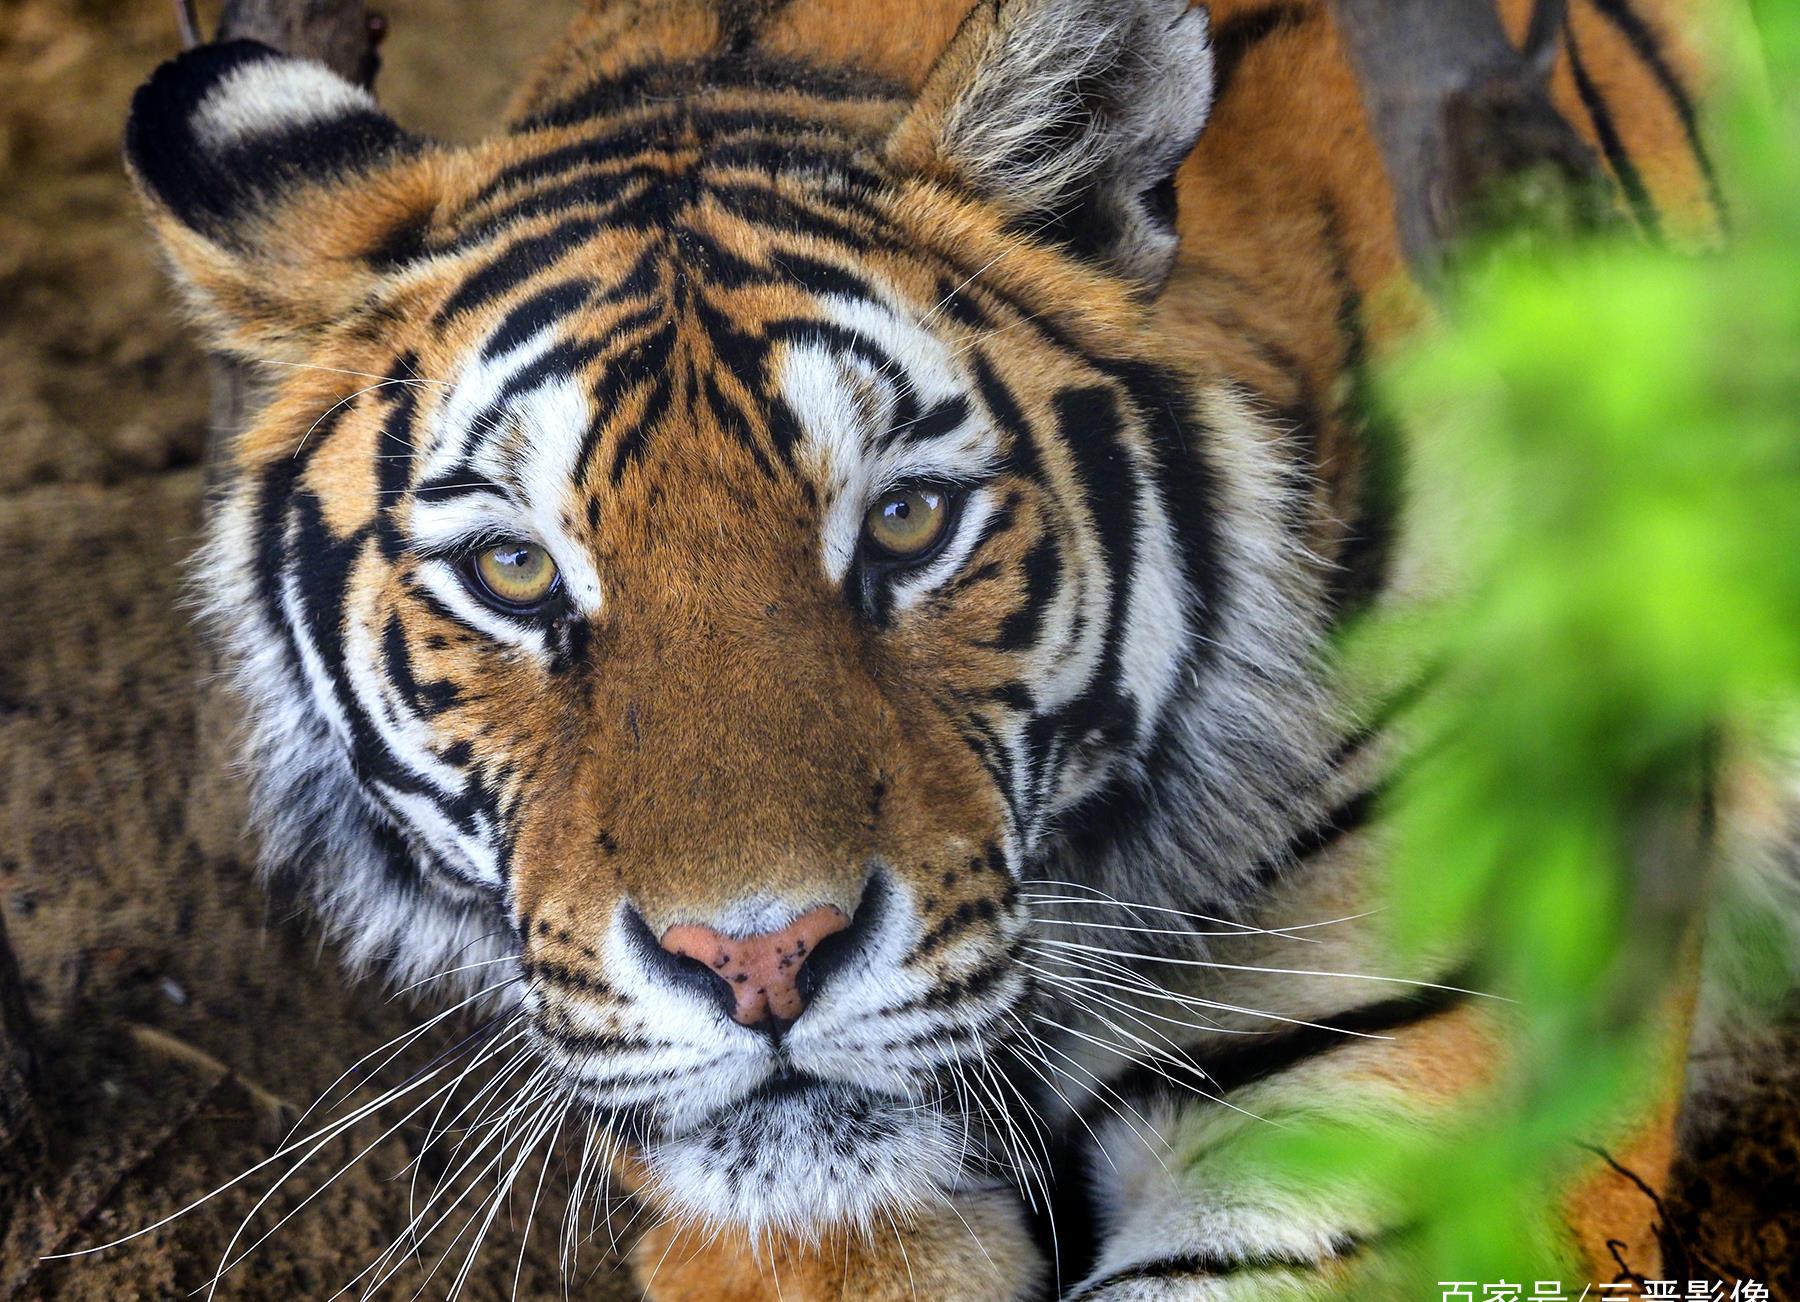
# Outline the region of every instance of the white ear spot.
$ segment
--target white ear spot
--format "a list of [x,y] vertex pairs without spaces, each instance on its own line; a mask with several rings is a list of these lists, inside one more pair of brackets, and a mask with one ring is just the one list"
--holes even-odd
[[215,150],[231,146],[247,137],[280,132],[313,122],[365,111],[379,111],[372,95],[313,62],[273,58],[251,62],[223,76],[202,100],[191,118],[191,130],[202,145]]

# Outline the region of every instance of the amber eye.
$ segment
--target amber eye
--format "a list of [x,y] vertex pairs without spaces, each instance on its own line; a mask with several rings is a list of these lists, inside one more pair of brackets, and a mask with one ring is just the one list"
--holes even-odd
[[481,593],[500,606],[515,609],[531,608],[541,604],[555,591],[559,576],[555,563],[541,546],[524,540],[511,539],[488,545],[473,554],[469,569]]
[[917,560],[931,550],[944,536],[950,515],[949,494],[941,487],[915,486],[893,490],[879,498],[865,516],[864,529],[867,539],[880,557],[892,560]]

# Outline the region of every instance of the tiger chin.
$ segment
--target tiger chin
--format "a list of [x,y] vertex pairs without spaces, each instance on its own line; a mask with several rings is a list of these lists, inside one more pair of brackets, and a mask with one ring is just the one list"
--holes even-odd
[[[1311,971],[1280,979],[1282,927],[1353,913],[1372,750],[1338,718],[1318,648],[1383,564],[1354,420],[1332,379],[1356,364],[1355,297],[1323,269],[1276,309],[1200,276],[1208,240],[1244,242],[1193,163],[1216,96],[1212,23],[1181,0],[999,0],[907,6],[594,2],[526,85],[503,135],[465,147],[423,140],[327,69],[244,41],[200,47],[161,67],[133,101],[126,161],[174,277],[207,341],[253,368],[263,401],[250,427],[229,437],[193,579],[241,701],[265,871],[306,897],[356,969],[498,1007],[552,1089],[661,1219],[635,1255],[658,1297],[1037,1297],[1052,1278],[1046,1209],[1075,1189],[1100,1240],[1061,1265],[1072,1297],[1211,1296],[1215,1276],[1249,1288],[1325,1280],[1388,1227],[1360,1193],[1226,1187],[1206,1174],[1237,1112],[1186,1105],[1166,1081],[1228,1038],[1343,1013],[1466,1048],[1474,1014],[1457,1003],[1396,1004]],[[1242,1079],[1266,1112],[1321,1088],[1320,1059],[1367,1053],[1366,1041]],[[1344,929],[1305,968],[1382,964],[1365,932]],[[1192,962],[1182,994],[1142,976],[1139,953]],[[1295,227],[1322,247],[1345,240],[1329,211]],[[1172,1153],[1198,1174],[1180,1189],[1155,1174]]]

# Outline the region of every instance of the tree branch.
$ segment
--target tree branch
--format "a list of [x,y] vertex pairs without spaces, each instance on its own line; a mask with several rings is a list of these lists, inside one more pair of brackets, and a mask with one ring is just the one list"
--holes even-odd
[[317,60],[347,79],[371,89],[380,63],[376,51],[386,26],[358,0],[225,0],[215,40],[254,39],[290,55]]

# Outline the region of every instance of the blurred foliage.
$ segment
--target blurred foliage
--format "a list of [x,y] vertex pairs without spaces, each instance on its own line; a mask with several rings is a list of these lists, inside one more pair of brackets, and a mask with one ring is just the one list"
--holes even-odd
[[[1556,1183],[1675,1069],[1656,1018],[1692,963],[1683,949],[1704,892],[1695,830],[1705,774],[1721,744],[1735,756],[1800,737],[1800,186],[1800,4],[1768,0],[1722,18],[1715,53],[1723,85],[1711,120],[1734,216],[1728,248],[1693,257],[1615,233],[1585,241],[1503,241],[1464,261],[1432,336],[1384,370],[1380,388],[1403,427],[1410,530],[1422,531],[1435,565],[1429,596],[1365,622],[1344,647],[1350,672],[1374,686],[1429,680],[1400,712],[1409,761],[1382,804],[1393,870],[1388,908],[1403,944],[1474,933],[1485,945],[1478,985],[1513,999],[1522,1050],[1482,1109],[1450,1136],[1372,1122],[1365,1108],[1295,1121],[1254,1138],[1257,1162],[1315,1186],[1352,1172],[1417,1227],[1414,1279],[1368,1283],[1369,1297],[1438,1298],[1437,1280],[1571,1279],[1556,1246]],[[1792,980],[1786,934],[1769,925],[1761,952],[1770,985]]]

